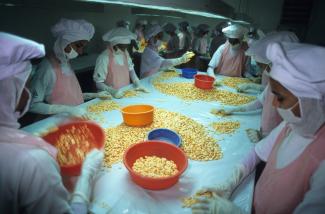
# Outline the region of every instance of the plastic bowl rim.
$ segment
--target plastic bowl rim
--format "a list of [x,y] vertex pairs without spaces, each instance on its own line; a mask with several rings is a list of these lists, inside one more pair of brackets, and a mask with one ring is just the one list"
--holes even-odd
[[[168,143],[163,141],[153,140],[145,140],[147,141],[142,141],[132,145],[129,147],[127,149],[124,153],[123,156],[123,163],[129,172],[129,173],[131,172],[140,177],[146,179],[150,179],[158,181],[164,179],[169,179],[178,177],[182,175],[188,167],[188,159],[184,151],[180,149],[180,148],[173,144]],[[136,145],[142,143],[149,143],[151,142],[156,142],[166,144],[174,147],[178,150],[184,155],[185,159],[185,164],[182,170],[181,170],[177,173],[174,175],[167,177],[160,178],[156,178],[144,176],[136,172],[127,164],[126,163],[126,155],[129,150]]]
[[[212,76],[202,74],[198,74],[194,76],[195,80],[202,81],[200,82],[205,82],[209,83],[215,80],[215,78],[211,77]],[[206,76],[212,78],[214,79],[212,80],[205,80],[199,79],[196,77],[200,77],[201,76]]]
[[[137,105],[129,105],[122,108],[119,110],[124,114],[143,114],[147,113],[155,111],[154,110],[154,106],[145,104],[141,105],[143,104],[139,104]],[[147,110],[149,111],[135,112],[130,112],[124,111],[125,108],[130,107],[132,106],[148,106],[152,108],[153,109]]]

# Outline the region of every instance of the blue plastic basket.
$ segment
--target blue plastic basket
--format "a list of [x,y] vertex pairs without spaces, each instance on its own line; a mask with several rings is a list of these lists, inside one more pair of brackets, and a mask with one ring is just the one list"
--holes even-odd
[[181,137],[175,132],[169,129],[163,128],[158,128],[160,129],[155,129],[150,131],[147,136],[147,139],[150,140],[157,140],[162,141],[173,144],[177,146],[180,146],[181,142]]
[[194,77],[197,73],[197,69],[191,68],[183,68],[182,71],[182,77],[190,79],[193,79]]

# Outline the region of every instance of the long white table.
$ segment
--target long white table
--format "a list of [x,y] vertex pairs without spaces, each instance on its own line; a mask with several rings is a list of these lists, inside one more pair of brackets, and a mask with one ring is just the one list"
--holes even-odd
[[[254,145],[249,141],[245,131],[248,128],[258,129],[260,126],[260,112],[253,112],[249,114],[240,113],[224,118],[214,116],[209,111],[214,108],[223,106],[219,102],[190,101],[185,101],[173,96],[166,95],[159,92],[152,86],[151,81],[155,76],[141,80],[143,85],[150,90],[150,93],[144,93],[139,96],[114,100],[122,106],[133,104],[150,104],[167,110],[181,113],[204,125],[208,129],[213,130],[209,125],[213,122],[225,120],[233,120],[240,121],[241,125],[239,129],[230,135],[225,134],[221,135],[214,132],[214,137],[219,140],[218,142],[223,152],[223,157],[221,160],[207,161],[197,161],[189,160],[189,166],[177,184],[170,189],[159,191],[154,191],[146,190],[136,185],[131,179],[123,163],[114,164],[111,169],[103,169],[97,177],[94,186],[94,202],[90,207],[91,211],[95,213],[106,213],[109,206],[110,213],[191,213],[190,208],[182,208],[181,198],[192,196],[199,189],[204,186],[214,185],[225,181],[229,176],[237,163],[241,161]],[[231,199],[240,207],[250,213],[252,203],[255,173],[254,171],[237,189]],[[66,119],[63,115],[56,115],[23,128],[26,131],[37,134]],[[121,113],[117,110],[101,114],[106,119],[99,124],[104,128],[113,127],[118,125],[123,122]],[[88,105],[98,102],[98,98],[81,105],[80,107],[84,108]],[[192,82],[195,80],[185,79],[180,77],[171,81]],[[235,91],[234,89],[222,86],[223,90]],[[132,87],[128,86],[125,89]]]

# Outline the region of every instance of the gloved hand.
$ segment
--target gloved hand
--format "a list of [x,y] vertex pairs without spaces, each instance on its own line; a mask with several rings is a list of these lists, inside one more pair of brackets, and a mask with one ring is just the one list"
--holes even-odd
[[221,82],[220,82],[216,80],[214,82],[214,86],[217,87],[218,87],[222,86]]
[[243,93],[249,90],[259,91],[263,91],[264,89],[264,87],[260,85],[256,84],[248,83],[243,83],[245,84],[240,84],[238,87],[237,91],[241,93]]
[[220,115],[218,114],[227,116],[233,114],[235,112],[242,112],[246,110],[242,107],[238,106],[239,107],[226,107],[222,109],[212,109],[211,112],[213,114]]
[[92,186],[91,188],[92,179],[98,170],[100,169],[104,156],[103,152],[96,149],[95,149],[86,155],[88,156],[86,156],[82,166],[81,174],[76,184],[76,186],[73,194],[72,195],[72,199],[71,201],[75,203],[89,203],[89,200]]
[[202,195],[200,194],[207,192],[211,192],[215,197],[216,195],[224,198],[229,199],[231,195],[235,189],[241,182],[242,180],[246,175],[247,174],[245,168],[242,164],[238,164],[240,165],[237,165],[229,178],[227,178],[226,182],[222,184],[220,184],[210,187],[204,187],[198,191],[197,190],[197,194]]
[[124,92],[120,89],[118,90],[117,90],[112,94],[114,98],[119,99],[123,97],[124,96]]
[[246,129],[246,132],[248,137],[252,143],[256,143],[260,141],[262,139],[262,135],[260,131],[255,129]]
[[66,113],[70,115],[70,116],[77,117],[82,117],[86,115],[87,111],[87,110],[82,108],[78,106],[57,106],[57,108],[60,108],[56,110],[59,111],[62,113]]
[[106,91],[102,91],[94,94],[95,97],[93,98],[107,99],[111,99],[112,97],[110,93]]
[[137,91],[141,91],[142,92],[149,93],[150,91],[146,89],[146,88],[141,85],[140,81],[136,81],[134,84],[136,92]]
[[181,62],[184,63],[185,63],[191,60],[191,59],[195,54],[193,52],[187,51],[181,58]]
[[244,214],[244,212],[238,207],[235,204],[228,200],[218,196],[217,196],[210,198],[202,197],[194,198],[199,202],[192,206],[192,213],[195,214]]

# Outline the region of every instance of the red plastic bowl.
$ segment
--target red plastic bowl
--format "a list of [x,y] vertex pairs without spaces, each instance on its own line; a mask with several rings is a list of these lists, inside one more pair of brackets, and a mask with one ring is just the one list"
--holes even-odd
[[[125,166],[128,170],[133,181],[140,186],[146,189],[155,190],[159,190],[166,189],[172,186],[178,182],[180,176],[186,169],[188,165],[188,160],[184,152],[176,146],[172,144],[166,142],[160,141],[144,141],[131,146],[125,151],[123,161]],[[178,169],[178,173],[172,176],[161,178],[154,178],[143,176],[133,171],[132,167],[135,161],[139,158],[146,156],[152,156],[163,157],[169,160],[174,161]]]
[[195,81],[194,83],[196,87],[202,89],[206,90],[213,89],[213,85],[215,80],[216,79],[212,77],[207,75],[198,74],[196,75],[195,76]]
[[[59,125],[57,130],[54,131],[46,134],[43,138],[44,140],[53,145],[56,146],[56,143],[59,137],[66,129],[70,129],[74,126],[76,128],[86,125],[88,129],[92,132],[95,139],[92,143],[93,147],[93,148],[97,148],[99,149],[103,147],[105,139],[105,134],[103,130],[100,126],[95,123],[87,121],[72,121],[74,122],[70,122],[63,124]],[[81,170],[82,162],[79,163],[75,165],[60,165],[61,173],[62,175],[67,176],[79,176],[81,172]]]

